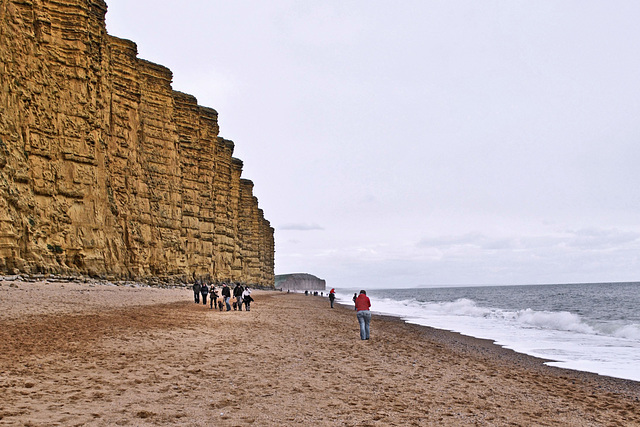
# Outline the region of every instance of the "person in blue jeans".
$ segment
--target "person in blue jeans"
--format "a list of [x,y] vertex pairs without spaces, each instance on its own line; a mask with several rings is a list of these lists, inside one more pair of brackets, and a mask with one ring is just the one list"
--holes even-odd
[[228,284],[223,284],[223,287],[221,293],[225,303],[226,307],[226,311],[230,311],[231,309],[230,303],[229,303],[231,295],[230,288],[226,285]]
[[370,322],[371,318],[370,305],[371,307],[370,299],[366,295],[366,290],[361,290],[358,296],[355,301],[355,308],[357,313],[357,317],[360,327],[360,332],[361,340],[368,340],[370,337]]

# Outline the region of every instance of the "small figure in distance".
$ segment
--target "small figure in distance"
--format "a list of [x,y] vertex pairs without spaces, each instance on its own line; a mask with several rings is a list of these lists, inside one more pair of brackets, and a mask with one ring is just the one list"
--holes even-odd
[[329,295],[330,305],[332,309],[334,308],[335,294],[335,290],[333,287],[330,291]]
[[[354,293],[353,299],[352,299],[354,303],[355,304],[357,297],[357,293]],[[357,308],[356,309],[357,311]]]
[[355,303],[357,313],[357,317],[360,327],[360,332],[361,340],[369,340],[371,314],[370,309],[371,304],[369,299],[366,295],[366,291],[362,289],[357,297]]

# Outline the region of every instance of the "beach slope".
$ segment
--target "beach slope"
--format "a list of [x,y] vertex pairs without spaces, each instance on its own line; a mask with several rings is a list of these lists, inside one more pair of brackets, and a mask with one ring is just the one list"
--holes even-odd
[[79,283],[15,282],[0,282],[0,425],[187,425],[191,426],[224,425],[407,426],[415,425],[452,426],[537,426],[548,425],[579,426],[640,425],[639,383],[543,366],[540,360],[513,353],[487,342],[443,331],[403,323],[398,319],[373,315],[370,341],[361,341],[353,308],[338,306],[331,310],[326,298],[276,292],[255,292],[251,312],[220,312],[194,303],[190,289],[163,289]]

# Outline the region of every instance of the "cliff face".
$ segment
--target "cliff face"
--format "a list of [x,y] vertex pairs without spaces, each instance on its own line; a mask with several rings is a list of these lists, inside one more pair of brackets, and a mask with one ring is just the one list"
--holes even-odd
[[277,289],[288,290],[302,290],[321,291],[326,290],[326,281],[310,274],[304,273],[295,273],[275,276],[275,286]]
[[7,272],[82,274],[119,278],[189,278],[200,277],[270,286],[274,283],[274,231],[258,206],[251,181],[241,179],[242,161],[233,158],[234,143],[220,137],[216,110],[197,105],[195,97],[171,90],[172,73],[168,68],[139,59],[135,43],[107,35],[105,23],[106,5],[103,0],[0,0],[0,271]]

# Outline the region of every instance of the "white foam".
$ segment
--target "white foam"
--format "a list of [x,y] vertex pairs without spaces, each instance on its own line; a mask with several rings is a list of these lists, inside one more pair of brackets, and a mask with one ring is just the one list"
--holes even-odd
[[536,327],[542,329],[546,329],[564,331],[571,331],[588,334],[596,334],[595,330],[584,322],[578,315],[567,312],[544,312],[527,309],[515,313],[514,321],[521,323],[524,326]]
[[625,325],[614,330],[612,335],[619,338],[623,338],[640,341],[640,325],[636,324],[631,324],[629,325]]

